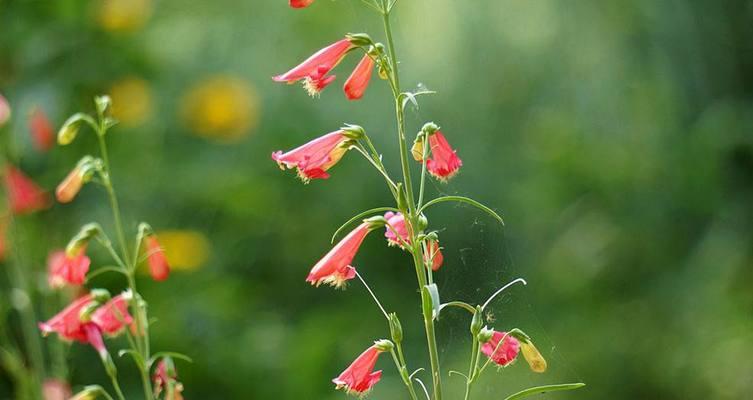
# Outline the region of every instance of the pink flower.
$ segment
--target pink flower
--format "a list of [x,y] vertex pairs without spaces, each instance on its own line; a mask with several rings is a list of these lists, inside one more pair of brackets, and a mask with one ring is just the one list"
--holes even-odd
[[11,110],[8,101],[0,93],[0,127],[2,127],[10,118],[11,114]]
[[167,358],[162,358],[158,364],[152,377],[154,384],[155,397],[159,397],[159,395],[164,389],[165,393],[165,400],[182,400],[183,398],[181,392],[183,391],[183,387],[181,383],[177,381],[177,371],[171,359]]
[[[387,239],[390,246],[396,245],[402,247],[402,242],[410,244],[410,239],[404,216],[402,213],[395,213],[390,211],[385,214],[384,217],[387,221],[387,225],[385,227],[385,236]],[[396,232],[400,237],[396,236]]]
[[35,148],[39,151],[45,152],[51,149],[55,142],[55,138],[56,134],[52,125],[45,113],[39,108],[35,108],[29,116],[29,124]]
[[348,148],[347,144],[349,139],[342,130],[326,134],[299,147],[285,153],[278,151],[272,154],[272,159],[277,162],[281,169],[290,168],[288,169],[297,168],[298,175],[306,184],[312,179],[326,179],[330,176],[326,171],[335,165],[344,155]]
[[328,85],[335,79],[334,75],[327,75],[344,57],[353,47],[348,39],[342,39],[318,51],[300,64],[284,74],[273,77],[276,82],[286,82],[290,84],[303,80],[305,88],[311,96],[316,96]]
[[429,141],[431,156],[426,162],[427,169],[430,174],[441,181],[445,181],[453,177],[462,165],[462,160],[456,155],[456,151],[452,149],[444,136],[439,130],[429,136]]
[[4,179],[11,209],[16,214],[24,214],[33,212],[48,208],[50,204],[49,196],[35,183],[16,168],[8,164],[5,168]]
[[42,388],[43,398],[45,400],[69,400],[72,395],[70,387],[68,383],[62,380],[51,378],[49,378],[44,381]]
[[86,336],[86,342],[88,343],[99,353],[100,357],[106,358],[108,355],[102,336],[102,334],[99,328],[96,324],[90,322],[82,325],[82,330]]
[[304,8],[310,5],[315,1],[313,0],[289,0],[289,3],[290,7],[295,8]]
[[164,252],[155,235],[150,235],[144,239],[148,256],[147,261],[149,266],[151,278],[156,281],[163,281],[168,278],[170,271],[170,267]]
[[382,352],[376,346],[372,346],[365,351],[348,367],[336,378],[332,382],[336,384],[337,389],[343,388],[348,394],[352,394],[360,396],[366,393],[380,380],[382,371],[372,372],[379,356]]
[[[495,331],[489,341],[483,344],[481,350],[486,356],[492,359],[492,361],[501,366],[506,366],[515,360],[520,350],[520,344],[518,340],[508,335],[504,332]],[[500,342],[504,337],[504,341],[500,346]]]
[[312,284],[318,286],[322,283],[326,283],[336,287],[342,287],[346,281],[354,278],[356,273],[355,268],[350,265],[358,250],[361,244],[370,230],[369,224],[364,222],[352,231],[345,237],[334,247],[313,267],[306,280]]
[[77,254],[69,255],[64,251],[56,251],[50,254],[48,261],[48,283],[51,288],[60,288],[69,285],[81,285],[85,282],[87,273],[90,267],[90,260],[85,253],[86,248],[85,246],[77,250]]
[[84,328],[84,324],[79,317],[82,309],[92,302],[93,298],[90,293],[76,300],[52,318],[46,322],[39,323],[39,328],[45,336],[53,332],[58,334],[61,339],[69,341],[78,341],[82,343],[89,343],[89,338]]
[[373,59],[367,54],[363,56],[363,57],[350,76],[344,84],[344,90],[346,97],[350,100],[357,100],[361,98],[368,86],[372,73],[374,65]]
[[122,332],[125,327],[132,324],[134,320],[128,311],[128,303],[132,297],[132,293],[128,291],[114,297],[94,312],[91,317],[91,321],[104,333],[111,336],[115,336]]
[[439,246],[438,241],[432,240],[427,240],[426,245],[426,252],[424,256],[426,265],[431,265],[432,270],[436,271],[442,266],[443,262],[443,255]]

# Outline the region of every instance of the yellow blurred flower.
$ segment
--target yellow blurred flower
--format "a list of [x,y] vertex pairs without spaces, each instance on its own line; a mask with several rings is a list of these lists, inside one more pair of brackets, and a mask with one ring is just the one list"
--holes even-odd
[[194,270],[203,266],[206,262],[210,254],[211,246],[207,238],[201,233],[197,231],[187,230],[168,230],[155,233],[160,243],[163,248],[169,264],[173,270]]
[[137,30],[145,24],[152,12],[152,0],[100,0],[97,13],[98,21],[101,27],[107,30],[115,32],[124,32]]
[[146,81],[137,77],[126,77],[112,84],[109,91],[110,96],[112,99],[112,112],[114,117],[125,125],[136,126],[151,118],[153,105],[151,89]]
[[205,80],[192,87],[183,97],[181,107],[181,115],[186,124],[199,135],[204,137],[222,142],[235,142],[246,136],[256,127],[259,117],[259,102],[255,89],[250,83],[238,78],[227,76],[217,76]]

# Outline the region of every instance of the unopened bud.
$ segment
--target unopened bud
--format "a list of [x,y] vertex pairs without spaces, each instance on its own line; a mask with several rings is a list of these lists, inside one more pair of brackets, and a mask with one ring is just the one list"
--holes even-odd
[[547,363],[546,361],[536,347],[529,341],[520,341],[520,348],[523,355],[531,370],[537,373],[542,373],[546,371],[547,367]]
[[364,220],[364,222],[368,224],[369,230],[372,230],[381,228],[387,225],[387,220],[382,216],[375,216]]
[[73,200],[85,183],[87,183],[92,177],[97,168],[97,164],[92,156],[85,156],[78,162],[76,166],[57,187],[56,192],[56,198],[61,203],[67,203]]
[[489,342],[493,336],[494,332],[494,330],[484,326],[480,331],[477,336],[478,341],[482,344]]
[[95,98],[95,102],[96,108],[99,114],[101,115],[105,113],[110,106],[112,102],[110,97],[106,95],[102,95],[100,96],[96,96]]
[[81,123],[88,116],[82,113],[76,113],[67,119],[62,126],[58,132],[57,140],[60,145],[67,145],[74,141],[78,133],[79,128]]
[[419,215],[417,222],[417,227],[418,231],[424,231],[428,226],[428,219],[423,213]]
[[403,339],[403,332],[401,324],[396,314],[392,312],[389,316],[389,321],[390,329],[392,340],[397,343],[401,343]]
[[346,35],[346,39],[355,46],[363,47],[372,45],[373,41],[370,36],[366,33],[350,33]]
[[480,332],[482,328],[483,324],[483,312],[480,306],[477,306],[470,325],[470,331],[472,335],[477,336]]
[[380,340],[378,340],[374,342],[374,347],[378,349],[379,351],[386,352],[391,351],[394,347],[394,345],[390,340],[384,339]]
[[415,160],[420,162],[423,161],[424,155],[424,137],[423,133],[419,133],[414,141],[413,145],[411,149],[411,153],[414,159]]
[[342,127],[343,135],[350,139],[357,140],[363,138],[365,134],[365,130],[361,126],[352,124],[346,124],[345,127]]
[[101,227],[96,223],[90,223],[83,226],[80,230],[71,240],[66,247],[66,255],[70,257],[74,257],[78,255],[82,249],[84,249],[92,238],[101,232]]

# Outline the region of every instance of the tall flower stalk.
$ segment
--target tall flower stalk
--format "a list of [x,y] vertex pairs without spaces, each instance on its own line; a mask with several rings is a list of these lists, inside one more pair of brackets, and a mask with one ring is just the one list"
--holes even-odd
[[[381,156],[363,127],[347,124],[338,131],[343,139],[332,146],[312,145],[323,142],[321,138],[284,155],[279,151],[271,157],[280,164],[282,155],[289,157],[288,168],[296,166],[307,184],[313,178],[327,179],[330,175],[324,171],[337,163],[347,150],[356,150],[382,175],[395,201],[395,206],[378,207],[358,214],[341,226],[333,236],[333,241],[344,230],[356,223],[361,223],[343,239],[315,265],[307,279],[313,284],[327,283],[343,288],[350,279],[359,278],[387,321],[391,340],[379,339],[334,380],[338,389],[360,396],[371,390],[381,377],[381,371],[373,372],[379,353],[389,352],[412,400],[417,400],[421,392],[430,400],[443,400],[443,385],[435,322],[444,308],[455,307],[470,313],[471,350],[468,374],[455,371],[449,372],[464,377],[466,400],[470,398],[473,385],[492,361],[501,367],[511,364],[521,351],[534,372],[545,372],[546,363],[528,335],[516,328],[501,333],[485,326],[484,311],[495,297],[515,283],[526,283],[521,279],[517,279],[496,292],[480,305],[475,306],[459,300],[442,303],[433,276],[443,261],[437,230],[430,230],[425,212],[434,205],[445,202],[460,202],[479,208],[502,224],[502,218],[490,208],[472,199],[462,196],[442,196],[424,202],[427,174],[443,183],[457,174],[463,163],[437,125],[430,121],[422,127],[409,148],[405,119],[406,105],[417,102],[417,96],[435,93],[427,90],[404,91],[400,77],[400,64],[390,19],[399,0],[360,0],[378,14],[382,22],[386,44],[375,41],[367,33],[347,34],[344,39],[325,47],[286,73],[273,77],[277,81],[291,83],[302,81],[308,93],[317,96],[336,79],[331,73],[350,52],[362,52],[363,57],[344,85],[345,96],[352,101],[363,97],[373,68],[390,87],[394,109],[401,170],[401,178],[395,179],[385,168]],[[419,377],[423,367],[410,372],[403,350],[403,330],[397,314],[388,312],[373,291],[351,263],[367,233],[383,226],[388,244],[397,246],[410,254],[413,260],[420,297],[431,384],[429,389]],[[584,384],[567,384],[527,389],[508,398],[516,399],[546,391],[575,389]],[[420,179],[415,187],[410,164],[411,157],[421,163]],[[292,8],[306,8],[314,2],[289,2]],[[488,359],[481,365],[482,356]]]

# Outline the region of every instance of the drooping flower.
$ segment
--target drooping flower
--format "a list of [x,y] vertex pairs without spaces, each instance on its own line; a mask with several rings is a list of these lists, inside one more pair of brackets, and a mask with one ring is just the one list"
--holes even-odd
[[[518,340],[513,337],[508,335],[504,332],[495,331],[489,341],[483,344],[481,349],[484,354],[497,364],[501,366],[506,366],[515,360],[520,350],[520,344]],[[504,337],[504,341],[500,344],[500,343]]]
[[425,160],[423,160],[423,152],[424,138],[417,139],[413,146],[412,153],[413,157],[418,161],[425,161],[427,169],[430,174],[441,181],[446,181],[454,176],[462,165],[462,160],[457,156],[456,151],[452,149],[444,136],[433,123],[427,123],[422,130],[428,137],[429,147],[427,153],[431,155]]
[[2,94],[0,94],[0,127],[1,127],[10,119],[11,113],[11,109],[8,102]]
[[49,320],[45,322],[39,323],[39,328],[45,336],[51,333],[57,333],[61,339],[69,341],[77,341],[83,343],[88,343],[88,338],[87,334],[83,328],[84,322],[82,322],[80,317],[81,311],[93,301],[93,297],[90,293],[76,300]]
[[49,378],[44,380],[42,387],[43,400],[70,400],[72,394],[70,386],[67,382],[59,379]]
[[378,358],[382,351],[375,346],[371,346],[354,360],[355,361],[342,372],[339,376],[331,381],[336,384],[336,389],[344,389],[346,393],[361,396],[365,394],[380,380],[382,371],[373,371]]
[[343,88],[346,96],[349,100],[356,100],[361,99],[367,88],[374,68],[374,61],[369,54],[365,54],[345,83]]
[[286,82],[290,84],[303,80],[304,87],[311,96],[316,96],[328,85],[335,79],[335,75],[327,75],[344,57],[354,47],[348,39],[342,39],[318,51],[300,64],[289,71],[283,74],[273,77],[273,80],[280,82]]
[[547,362],[532,342],[528,341],[521,341],[521,353],[523,354],[524,358],[529,365],[530,369],[534,372],[540,373],[544,373],[547,369]]
[[147,261],[152,279],[156,281],[163,281],[168,278],[170,271],[170,267],[162,247],[157,239],[156,235],[150,235],[143,238],[146,245]]
[[435,271],[439,270],[443,263],[443,255],[439,246],[439,242],[435,240],[426,240],[426,253],[424,254],[425,260],[426,265],[431,265],[432,270]]
[[107,350],[102,337],[102,333],[98,326],[93,323],[90,322],[82,324],[82,330],[86,337],[86,342],[88,343],[99,353],[100,357],[104,359],[109,358],[108,356]]
[[91,317],[91,321],[98,326],[102,333],[112,336],[115,336],[122,332],[125,327],[133,324],[134,318],[128,313],[128,304],[132,297],[131,291],[127,291],[114,297],[95,311]]
[[410,244],[410,239],[404,216],[399,212],[395,213],[389,210],[383,217],[387,220],[387,224],[385,227],[385,236],[388,241],[388,245],[393,246],[398,246],[403,247],[403,242]]
[[272,159],[277,162],[281,169],[289,169],[296,168],[299,176],[306,184],[312,179],[326,179],[330,176],[326,171],[335,165],[344,155],[347,151],[349,146],[349,138],[343,130],[340,130],[324,135],[286,153],[279,151],[272,153]]
[[90,267],[90,258],[85,254],[86,246],[75,250],[75,253],[70,255],[63,251],[56,251],[50,254],[48,261],[48,283],[51,288],[60,288],[69,285],[81,285],[85,282],[87,273]]
[[177,371],[171,358],[165,357],[158,363],[152,378],[154,385],[155,398],[158,398],[161,392],[165,390],[165,400],[182,400],[183,398],[181,393],[183,390],[183,386],[177,379]]
[[313,267],[306,280],[313,285],[318,286],[323,283],[329,284],[336,287],[342,287],[346,281],[354,278],[356,273],[354,267],[350,265],[358,250],[361,244],[370,230],[370,223],[364,222],[353,230],[334,247]]
[[26,214],[48,208],[50,204],[49,196],[38,185],[16,168],[9,164],[5,166],[4,179],[10,206],[13,213],[18,214]]
[[303,8],[307,7],[312,4],[315,0],[289,0],[289,3],[290,7],[295,8]]
[[56,135],[55,130],[44,111],[39,108],[34,108],[29,117],[29,125],[34,145],[37,150],[44,152],[50,150],[55,143],[55,139]]

